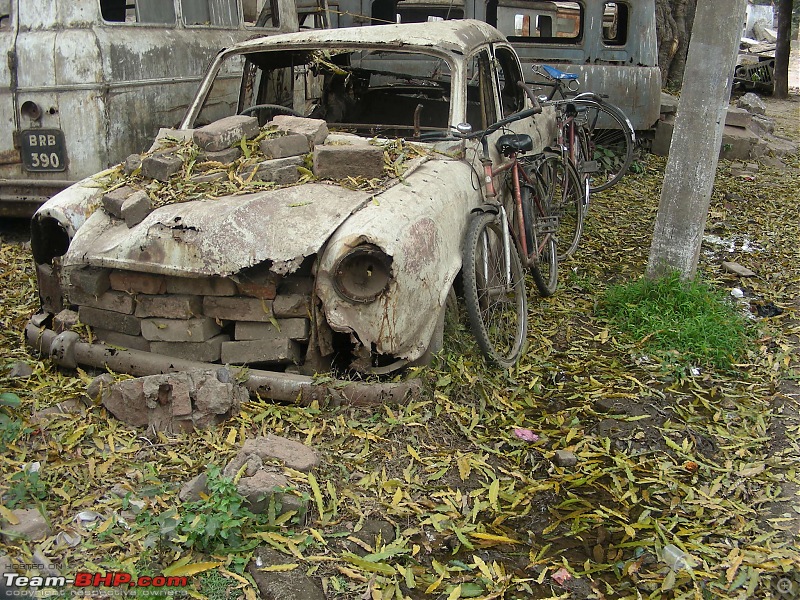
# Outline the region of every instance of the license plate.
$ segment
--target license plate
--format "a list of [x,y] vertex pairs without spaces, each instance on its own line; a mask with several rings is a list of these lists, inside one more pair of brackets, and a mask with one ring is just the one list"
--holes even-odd
[[64,134],[60,129],[36,129],[22,131],[20,137],[22,159],[25,170],[33,172],[52,172],[65,171],[67,164],[67,158]]

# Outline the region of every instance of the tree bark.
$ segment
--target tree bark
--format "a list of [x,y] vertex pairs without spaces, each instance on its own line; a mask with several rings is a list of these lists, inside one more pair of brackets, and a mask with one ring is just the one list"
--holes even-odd
[[745,12],[746,0],[704,0],[697,5],[695,33],[691,40],[686,64],[685,85],[681,94],[646,273],[647,277],[658,277],[676,269],[686,280],[695,276],[719,153],[722,135]]
[[658,58],[663,82],[669,86],[680,87],[682,83],[686,57],[692,29],[697,0],[656,0],[656,23],[658,43]]
[[779,0],[777,5],[778,9],[778,25],[774,71],[773,75],[774,83],[773,97],[785,99],[789,97],[789,65],[791,46],[791,26],[793,7],[793,0]]

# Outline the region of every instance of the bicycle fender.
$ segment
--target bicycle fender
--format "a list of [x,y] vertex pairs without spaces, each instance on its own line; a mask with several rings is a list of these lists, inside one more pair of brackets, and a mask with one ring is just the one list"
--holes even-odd
[[499,214],[499,208],[495,204],[487,203],[486,203],[474,208],[470,212],[471,214],[478,213],[490,213],[495,215]]

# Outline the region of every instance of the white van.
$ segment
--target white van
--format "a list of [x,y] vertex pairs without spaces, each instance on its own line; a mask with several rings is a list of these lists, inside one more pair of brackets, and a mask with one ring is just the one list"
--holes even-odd
[[[297,14],[293,0],[79,0],[0,0],[0,46],[6,56],[0,63],[0,169],[0,216],[30,216],[43,201],[72,183],[122,161],[128,155],[145,150],[161,127],[173,127],[180,121],[209,62],[221,48],[251,37],[298,29]],[[240,81],[239,73],[231,75],[232,86]]]

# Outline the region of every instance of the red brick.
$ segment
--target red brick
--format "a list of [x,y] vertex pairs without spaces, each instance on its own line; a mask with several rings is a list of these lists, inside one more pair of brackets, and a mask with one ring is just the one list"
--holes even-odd
[[256,364],[260,363],[281,364],[298,363],[302,357],[302,349],[296,341],[286,339],[278,340],[261,340],[224,342],[222,346],[221,361],[226,364]]
[[222,343],[231,340],[228,335],[220,334],[202,342],[151,342],[151,348],[152,352],[182,359],[206,362],[217,362],[220,360]]
[[252,280],[243,278],[236,283],[240,294],[251,297],[268,300],[274,299],[276,295],[278,281],[280,280],[279,276],[273,275],[271,276]]
[[45,264],[36,264],[36,273],[39,295],[43,311],[53,314],[60,312],[64,308],[58,268],[54,269],[49,265]]
[[234,336],[237,341],[246,340],[271,339],[276,339],[287,338],[302,341],[307,341],[309,336],[310,324],[309,319],[293,318],[288,319],[276,319],[279,329],[271,322],[236,322]]
[[256,137],[260,131],[257,118],[249,116],[236,115],[223,118],[195,130],[193,135],[195,143],[206,151],[213,152],[225,150],[245,137]]
[[129,196],[134,193],[134,189],[128,186],[122,186],[124,187],[117,188],[109,192],[103,196],[102,201],[103,207],[108,214],[117,218],[121,218],[121,213],[122,205]]
[[79,316],[81,323],[88,325],[93,328],[103,329],[134,336],[138,335],[141,331],[140,324],[140,320],[134,316],[85,306],[79,307]]
[[159,317],[173,319],[183,319],[201,315],[202,309],[202,301],[199,296],[181,295],[176,294],[158,295],[149,295],[141,294],[137,296],[137,303],[135,315],[139,317]]
[[221,329],[211,318],[172,319],[166,319],[155,318],[141,320],[142,336],[149,341],[178,342],[203,342],[220,333]]
[[96,339],[110,345],[129,349],[150,352],[150,343],[141,336],[128,335],[113,331],[95,328],[91,331]]
[[269,321],[272,317],[272,301],[254,298],[236,297],[215,297],[205,296],[203,302],[203,314],[208,317],[238,321],[255,321],[260,322]]
[[110,273],[110,282],[112,289],[132,293],[139,293],[155,295],[166,294],[166,278],[163,276],[146,273],[127,271],[115,270]]
[[202,278],[167,277],[167,293],[172,294],[184,294],[204,296],[233,296],[237,294],[237,288],[236,284],[233,280],[219,277]]
[[67,309],[61,311],[54,317],[53,324],[53,330],[59,333],[69,330],[79,323],[79,316],[77,312]]
[[370,179],[382,177],[384,172],[384,159],[383,150],[376,146],[319,146],[314,150],[313,171],[318,178],[339,179],[359,176]]
[[289,134],[296,134],[305,135],[312,145],[322,144],[327,136],[329,132],[327,124],[324,120],[301,117],[297,117],[289,115],[275,115],[270,124],[277,126],[278,129]]
[[275,316],[282,318],[290,318],[294,317],[307,318],[310,312],[310,297],[304,295],[294,294],[277,295],[273,301],[273,305],[272,309]]
[[107,310],[124,314],[133,314],[135,306],[135,298],[131,295],[127,293],[118,291],[110,290],[98,296],[92,296],[76,289],[69,290],[69,299],[72,304]]
[[99,296],[109,289],[110,284],[109,277],[109,270],[100,268],[90,267],[72,270],[69,275],[70,283],[91,296]]

